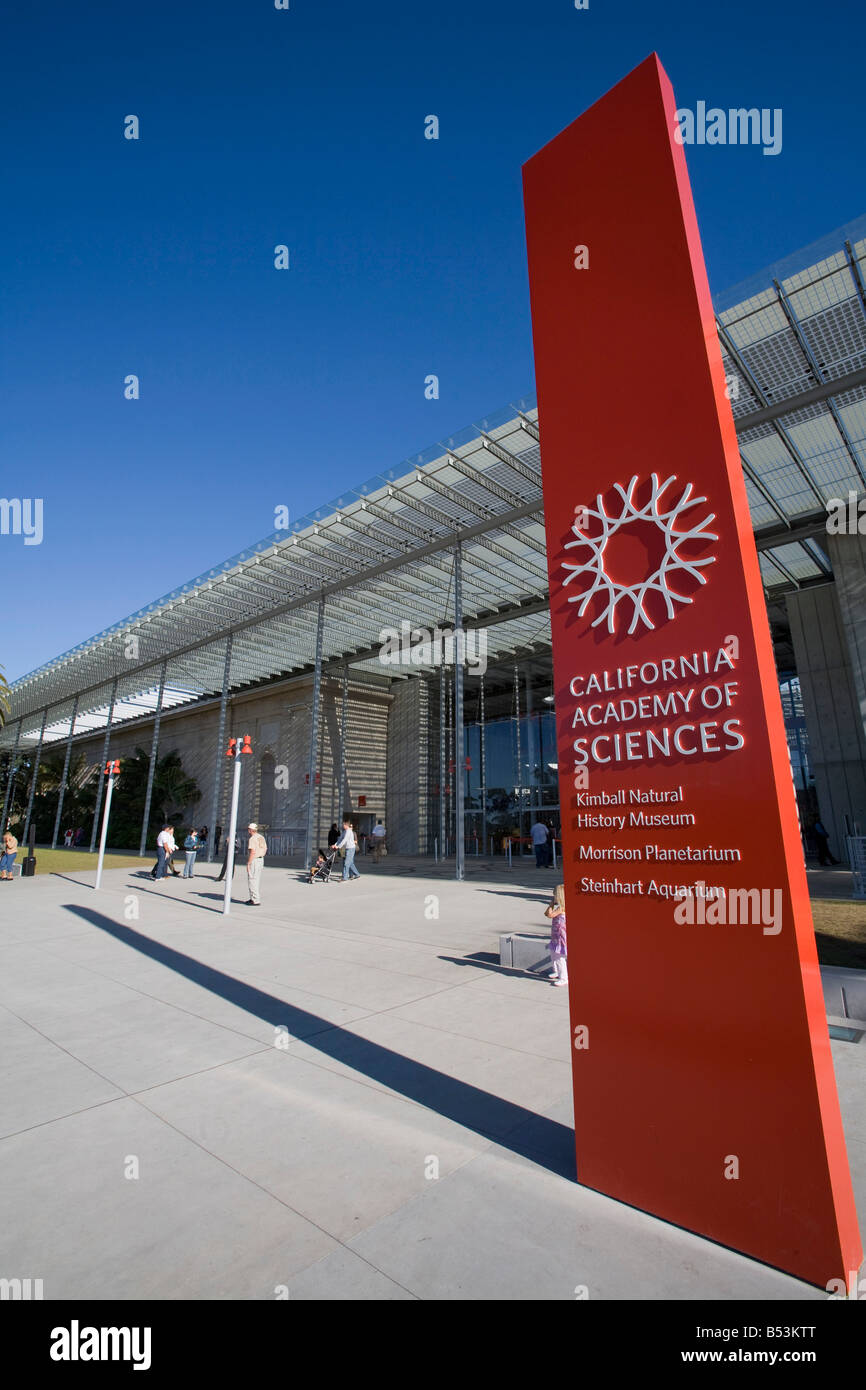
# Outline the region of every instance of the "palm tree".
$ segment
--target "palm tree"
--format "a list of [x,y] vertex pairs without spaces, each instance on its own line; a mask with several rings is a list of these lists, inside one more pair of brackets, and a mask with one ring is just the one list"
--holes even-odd
[[[13,763],[11,750],[3,757],[3,770],[4,774],[2,784],[5,796],[6,778],[13,779],[7,812],[7,824],[12,822],[15,812],[15,793]],[[3,668],[0,668],[0,730],[4,726],[10,712],[10,693],[8,683],[3,672]],[[5,831],[6,825],[0,826],[0,832]]]
[[4,725],[8,716],[10,708],[10,696],[8,683],[3,672],[3,668],[0,668],[0,729]]
[[[113,797],[111,839],[114,846],[136,846],[139,841],[150,761],[149,754],[139,747],[134,756],[122,759],[120,777]],[[150,812],[148,820],[148,837],[163,825],[180,817],[186,808],[199,800],[201,794],[197,783],[184,772],[180,755],[175,751],[158,758],[155,767]]]
[[65,761],[65,749],[50,749],[42,753],[36,780],[36,787],[33,800],[48,796],[54,796],[58,793],[62,780]]
[[198,801],[201,794],[197,783],[184,772],[180,756],[177,752],[172,752],[157,760],[154,778],[154,788],[153,801],[163,820],[180,816],[191,803]]
[[[52,834],[63,777],[66,754],[65,748],[49,748],[41,754],[33,795],[32,816],[37,842],[46,843]],[[95,802],[95,779],[90,772],[88,760],[82,752],[70,759],[63,804],[64,820],[69,824],[82,826],[92,814]],[[32,750],[18,755],[16,784],[10,807],[10,819],[20,816],[29,800],[34,761]]]

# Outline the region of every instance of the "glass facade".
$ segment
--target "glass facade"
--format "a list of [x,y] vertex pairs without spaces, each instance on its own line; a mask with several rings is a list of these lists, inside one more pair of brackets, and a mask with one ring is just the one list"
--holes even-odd
[[794,784],[798,792],[807,792],[814,787],[814,778],[810,767],[808,738],[799,679],[796,675],[780,679],[780,690]]
[[482,833],[482,821],[486,821],[487,837],[527,836],[531,822],[540,809],[554,828],[552,818],[558,811],[559,792],[557,779],[555,718],[552,711],[535,714],[495,718],[484,725],[486,764],[485,786],[481,785],[481,723],[470,723],[465,731],[469,768],[465,770],[467,832],[471,838]]
[[[503,853],[505,838],[512,839],[512,854],[531,854],[529,835],[531,823],[540,817],[554,833],[560,832],[555,720],[552,701],[552,670],[549,652],[523,662],[489,669],[482,681],[477,676],[466,681],[464,788],[465,853]],[[453,853],[455,781],[453,711],[449,680],[446,684],[444,703],[444,761],[440,752],[443,730],[440,722],[439,685],[434,686],[430,731],[431,762],[430,776],[434,805],[430,842],[444,839],[445,853]],[[442,810],[445,830],[442,837]]]
[[804,854],[815,853],[815,844],[811,829],[819,813],[816,787],[809,754],[809,743],[799,678],[795,675],[780,676],[780,690],[793,782],[795,788]]
[[[558,836],[560,827],[555,718],[552,699],[552,667],[550,653],[541,653],[525,661],[489,669],[484,678],[467,678],[465,701],[464,817],[466,855],[504,853],[506,837],[512,839],[512,852],[530,855],[529,828],[538,817]],[[444,683],[443,715],[440,721],[440,682],[431,682],[429,745],[431,752],[429,772],[433,813],[429,821],[429,852],[454,853],[454,806],[457,770],[454,763],[453,672]],[[780,676],[780,689],[794,784],[803,826],[818,813],[799,678],[795,675]]]

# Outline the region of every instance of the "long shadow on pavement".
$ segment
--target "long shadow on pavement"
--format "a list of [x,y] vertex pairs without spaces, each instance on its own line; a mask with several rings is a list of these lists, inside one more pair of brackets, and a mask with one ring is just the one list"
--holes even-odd
[[462,957],[442,955],[437,958],[442,961],[464,967],[472,967],[490,972],[510,978],[534,979],[546,985],[550,984],[549,978],[538,973],[525,970],[520,967],[510,967],[502,966],[499,962],[499,958],[492,953],[478,952]]
[[290,1036],[430,1110],[565,1178],[575,1181],[574,1132],[568,1127],[354,1034],[324,1018],[279,999],[131,929],[90,908],[65,903],[65,909],[118,940],[267,1023],[286,1028]]
[[498,896],[505,896],[523,899],[528,901],[546,904],[550,902],[552,895],[550,888],[545,891],[529,889],[522,891],[512,889],[482,888],[481,892]]

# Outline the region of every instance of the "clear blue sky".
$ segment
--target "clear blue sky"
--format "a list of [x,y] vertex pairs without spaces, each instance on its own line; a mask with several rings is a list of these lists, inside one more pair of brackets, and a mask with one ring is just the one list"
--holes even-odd
[[[750,147],[686,149],[712,288],[719,291],[863,212],[863,64],[866,21],[860,0],[738,0],[718,5],[599,0],[576,12],[572,0],[294,1],[286,13],[267,0],[151,0],[143,5],[94,0],[81,5],[49,1],[15,8],[3,31],[2,403],[3,496],[43,497],[45,534],[40,547],[0,535],[5,609],[0,662],[14,679],[273,530],[274,506],[285,504],[295,518],[352,485],[534,388],[520,178],[521,163],[655,48],[673,82],[679,105],[782,107],[784,143],[777,158]],[[634,208],[634,260],[622,274],[640,277],[640,208]],[[291,247],[290,271],[272,268],[276,243]],[[126,374],[140,376],[141,400],[123,400]],[[127,114],[141,118],[138,143],[122,138]],[[440,118],[439,142],[423,139],[424,116]],[[423,398],[427,373],[440,376],[440,400]]]

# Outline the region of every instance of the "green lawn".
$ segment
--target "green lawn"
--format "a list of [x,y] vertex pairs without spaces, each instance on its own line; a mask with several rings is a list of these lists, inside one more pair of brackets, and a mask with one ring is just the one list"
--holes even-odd
[[[41,848],[37,846],[35,852],[37,874],[90,870],[96,870],[98,862],[98,854],[79,850]],[[105,868],[125,868],[153,864],[156,854],[148,850],[143,860],[127,851],[116,851],[106,850],[105,861]],[[16,863],[20,865],[25,857],[25,849],[19,845]]]
[[859,969],[866,969],[866,903],[844,899],[813,899],[811,904],[819,959],[821,964]]

